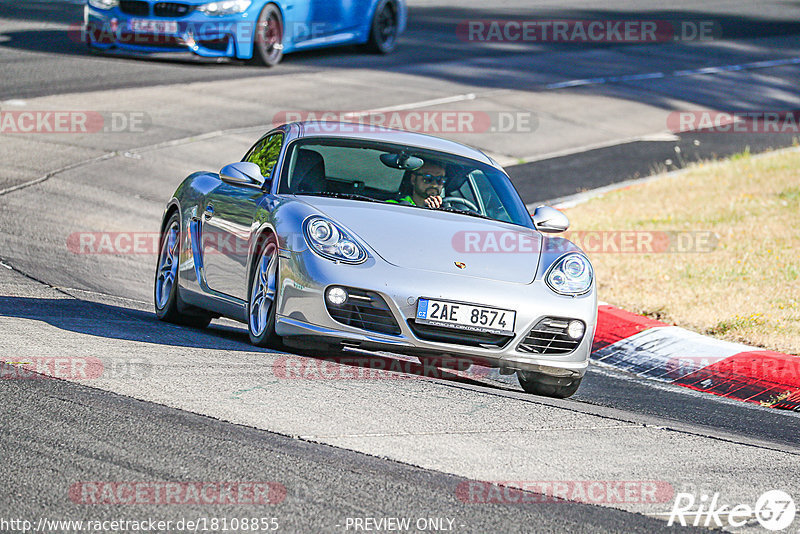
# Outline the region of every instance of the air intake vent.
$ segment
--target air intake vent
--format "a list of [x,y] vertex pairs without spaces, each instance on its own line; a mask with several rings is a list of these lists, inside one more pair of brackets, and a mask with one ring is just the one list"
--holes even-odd
[[408,324],[415,336],[422,340],[468,346],[490,348],[496,348],[505,346],[513,336],[457,329],[417,323],[413,319],[409,319]]
[[536,324],[520,344],[518,350],[524,352],[540,354],[564,354],[569,353],[576,349],[583,337],[576,339],[571,338],[567,333],[568,326],[572,320],[548,317],[543,319]]
[[385,334],[399,335],[401,331],[392,313],[384,299],[375,292],[346,287],[348,298],[343,305],[333,305],[326,301],[326,307],[332,318],[338,322],[352,327]]
[[148,2],[137,0],[120,0],[119,6],[121,11],[126,14],[140,16],[148,16],[150,13],[150,8]]
[[177,18],[186,16],[195,10],[195,6],[181,3],[159,2],[154,5],[154,12],[155,16],[169,18]]

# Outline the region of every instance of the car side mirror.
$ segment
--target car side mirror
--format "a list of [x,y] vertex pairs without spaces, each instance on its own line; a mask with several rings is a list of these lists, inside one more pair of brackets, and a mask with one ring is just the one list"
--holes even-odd
[[548,233],[558,233],[566,231],[570,226],[569,219],[562,212],[551,207],[542,205],[536,208],[532,216],[534,224],[537,230]]
[[219,173],[221,179],[226,182],[235,185],[242,185],[260,188],[268,181],[262,175],[258,165],[250,162],[237,162],[224,166]]

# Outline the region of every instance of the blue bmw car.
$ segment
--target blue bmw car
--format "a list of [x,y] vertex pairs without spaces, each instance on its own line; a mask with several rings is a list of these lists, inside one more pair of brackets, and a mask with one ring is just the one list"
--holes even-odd
[[285,53],[328,46],[360,44],[374,53],[388,54],[396,48],[398,37],[405,28],[407,16],[406,0],[224,0],[209,2],[202,0],[183,0],[176,2],[149,0],[88,0],[85,10],[84,37],[90,49],[138,54],[183,53],[208,58],[236,58],[267,66],[275,66]]

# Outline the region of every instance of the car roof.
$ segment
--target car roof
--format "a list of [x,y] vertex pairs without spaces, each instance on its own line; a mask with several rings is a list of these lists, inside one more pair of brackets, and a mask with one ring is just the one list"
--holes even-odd
[[292,123],[286,126],[296,126],[300,129],[297,138],[312,137],[323,137],[372,140],[434,150],[460,156],[479,161],[500,169],[500,165],[481,151],[463,144],[430,135],[389,128],[369,124],[327,121],[306,121]]

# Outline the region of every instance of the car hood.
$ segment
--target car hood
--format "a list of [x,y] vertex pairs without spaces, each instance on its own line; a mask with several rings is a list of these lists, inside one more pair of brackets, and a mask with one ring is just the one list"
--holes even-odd
[[542,237],[538,231],[511,224],[442,211],[391,204],[375,203],[342,199],[305,196],[301,199],[346,228],[363,241],[384,260],[398,267],[524,284],[534,281],[541,249]]

